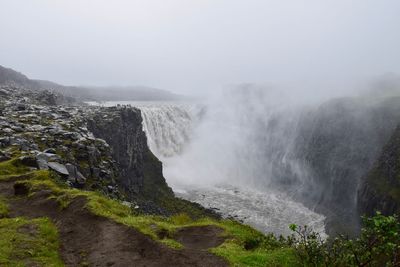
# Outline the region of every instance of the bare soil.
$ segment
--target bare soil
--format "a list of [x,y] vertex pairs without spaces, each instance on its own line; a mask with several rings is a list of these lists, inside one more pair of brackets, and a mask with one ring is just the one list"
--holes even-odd
[[14,196],[14,182],[0,182],[0,195],[5,197],[9,200],[10,212],[10,217],[24,216],[29,218],[48,217],[52,219],[58,229],[60,237],[60,254],[66,266],[107,266],[122,267],[135,266],[142,267],[160,266],[164,267],[197,266],[207,267],[218,266],[228,266],[226,261],[208,252],[207,249],[221,244],[224,240],[220,235],[223,230],[213,226],[184,228],[177,232],[176,239],[184,245],[185,249],[177,250],[166,247],[134,229],[102,217],[97,216],[89,212],[85,207],[86,198],[75,198],[68,207],[61,210],[57,202],[48,198],[50,192],[43,190],[30,197],[18,195]]

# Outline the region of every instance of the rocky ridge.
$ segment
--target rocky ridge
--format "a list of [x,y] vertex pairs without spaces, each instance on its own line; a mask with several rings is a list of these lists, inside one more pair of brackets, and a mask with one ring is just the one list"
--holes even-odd
[[86,190],[98,191],[108,196],[125,201],[129,205],[146,213],[167,215],[184,211],[196,217],[207,215],[215,217],[217,214],[198,205],[175,197],[173,191],[168,186],[162,174],[162,164],[153,154],[148,147],[146,136],[142,128],[142,121],[140,110],[127,106],[121,106],[108,108],[102,107],[90,106],[70,101],[65,102],[63,97],[56,93],[49,91],[26,87],[10,82],[0,85],[0,92],[2,96],[0,100],[0,160],[6,160],[16,153],[24,164],[28,164],[33,169],[49,169],[53,171],[69,186]]
[[[24,88],[12,86],[1,86],[0,91],[6,94],[0,101],[1,108],[0,127],[0,146],[3,159],[9,158],[13,152],[18,151],[21,161],[29,163],[30,168],[51,169],[58,173],[70,186],[95,190],[102,190],[106,193],[115,196],[119,195],[116,180],[118,175],[116,163],[111,156],[111,150],[109,146],[104,140],[95,138],[85,125],[86,118],[96,111],[96,109],[82,106],[58,106],[49,105],[41,99],[42,92],[38,92]],[[50,98],[54,97],[53,93],[47,92]],[[36,97],[43,101],[35,101]]]

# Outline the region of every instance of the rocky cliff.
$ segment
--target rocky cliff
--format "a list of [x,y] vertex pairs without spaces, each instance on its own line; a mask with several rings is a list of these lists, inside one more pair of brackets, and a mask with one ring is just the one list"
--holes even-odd
[[119,107],[115,108],[109,108],[93,115],[88,121],[88,129],[97,137],[103,139],[109,144],[112,149],[112,155],[118,164],[119,172],[118,182],[131,199],[143,198],[155,200],[160,197],[173,197],[173,193],[166,183],[162,173],[162,164],[153,154],[148,147],[146,136],[142,128],[142,118],[139,110],[135,108],[125,107]]
[[379,211],[386,215],[400,214],[400,127],[397,127],[396,130],[386,145],[383,149],[381,154],[373,167],[364,178],[358,194],[358,203],[359,213],[362,215],[372,215],[377,211]]
[[382,148],[393,133],[400,120],[400,97],[370,99],[364,98],[347,98],[332,100],[323,104],[315,110],[304,115],[299,124],[299,134],[296,141],[296,157],[300,159],[306,167],[311,181],[308,181],[299,198],[309,206],[314,208],[327,216],[327,228],[330,233],[341,232],[352,232],[357,228],[359,217],[357,211],[357,192],[363,178],[378,158]]

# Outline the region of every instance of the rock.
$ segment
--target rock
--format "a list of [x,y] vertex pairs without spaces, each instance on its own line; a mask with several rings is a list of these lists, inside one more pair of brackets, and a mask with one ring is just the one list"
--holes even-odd
[[21,111],[26,109],[26,105],[21,103],[19,103],[15,106],[16,110]]
[[47,163],[48,162],[42,159],[38,159],[37,162],[38,168],[42,170],[47,170],[49,168]]
[[38,167],[37,161],[36,161],[35,157],[31,156],[23,156],[19,158],[19,159],[23,165],[36,168]]
[[50,153],[40,153],[36,155],[36,159],[38,160],[42,160],[47,162],[50,161],[59,161],[60,159],[60,157],[58,155]]
[[0,162],[6,161],[11,159],[11,157],[5,153],[1,151],[0,152]]
[[15,133],[13,132],[15,131],[10,128],[6,128],[2,130],[4,133],[8,134]]
[[86,181],[86,179],[79,171],[76,166],[73,165],[68,163],[65,166],[67,170],[69,175],[68,180],[72,181],[72,182],[77,184],[80,185],[84,185]]
[[50,148],[46,149],[42,152],[45,153],[52,154],[56,154],[56,150],[53,148]]
[[22,127],[18,126],[13,126],[10,128],[16,132],[24,132],[24,129]]
[[1,137],[0,140],[0,146],[6,147],[6,146],[10,145],[10,137]]
[[55,162],[49,162],[47,163],[49,168],[55,171],[60,174],[65,175],[69,175],[69,173],[65,165]]

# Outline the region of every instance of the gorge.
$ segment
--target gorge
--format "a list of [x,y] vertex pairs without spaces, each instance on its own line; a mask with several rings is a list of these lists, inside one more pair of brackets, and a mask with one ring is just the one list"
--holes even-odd
[[376,161],[400,121],[400,97],[391,95],[363,93],[355,96],[341,97],[308,103],[290,102],[283,96],[267,90],[248,85],[227,91],[221,96],[205,103],[187,102],[106,102],[105,105],[131,105],[140,109],[150,149],[163,163],[164,176],[179,196],[219,211],[225,216],[233,216],[248,223],[265,232],[273,232],[277,234],[289,234],[288,223],[307,224],[317,231],[331,235],[345,232],[353,235],[359,230],[360,204],[357,199],[365,177]]

